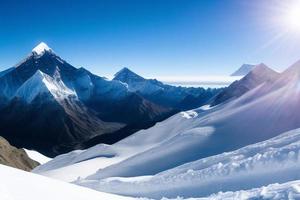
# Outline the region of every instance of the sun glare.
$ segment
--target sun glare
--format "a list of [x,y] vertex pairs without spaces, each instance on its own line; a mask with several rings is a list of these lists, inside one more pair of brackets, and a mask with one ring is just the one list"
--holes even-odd
[[300,32],[300,0],[295,0],[297,1],[289,1],[289,4],[285,6],[282,18],[283,24],[288,30],[289,31],[295,31]]

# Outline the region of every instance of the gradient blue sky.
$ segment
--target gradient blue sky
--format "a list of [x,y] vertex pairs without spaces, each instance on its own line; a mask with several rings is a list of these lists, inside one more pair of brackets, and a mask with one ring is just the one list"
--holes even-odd
[[159,0],[53,0],[49,1],[31,0],[12,0],[6,1],[0,0],[0,70],[13,66],[27,55],[35,45],[42,41],[48,44],[55,52],[75,66],[80,67],[82,66],[100,75],[110,76],[124,66],[128,67],[140,74],[149,77],[172,76],[229,75],[243,63],[258,63],[263,62],[278,70],[284,69],[300,58],[300,38],[296,34],[279,36],[284,30],[274,22],[273,17],[277,15],[278,0]]

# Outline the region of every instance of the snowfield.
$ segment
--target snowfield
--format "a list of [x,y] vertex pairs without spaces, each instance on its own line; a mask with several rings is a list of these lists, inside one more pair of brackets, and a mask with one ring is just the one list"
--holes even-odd
[[153,176],[120,178],[114,177],[99,180],[97,174],[86,179],[76,181],[77,184],[101,191],[126,195],[149,197],[154,198],[183,196],[184,197],[206,196],[221,191],[234,191],[259,187],[273,183],[283,183],[289,181],[300,179],[300,128],[283,134],[275,138],[259,143],[245,147],[235,151],[229,152],[188,163],[160,173]]
[[86,188],[63,182],[38,175],[31,173],[26,172],[13,168],[2,165],[0,165],[0,175],[1,179],[0,184],[0,199],[3,200],[61,200],[102,200],[106,199],[113,200],[129,200],[133,198],[122,197],[115,195],[99,192]]

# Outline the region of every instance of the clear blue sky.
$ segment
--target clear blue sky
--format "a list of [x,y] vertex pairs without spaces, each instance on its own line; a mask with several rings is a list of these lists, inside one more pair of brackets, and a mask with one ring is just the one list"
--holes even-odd
[[42,41],[48,44],[57,54],[77,67],[84,67],[100,75],[111,75],[124,66],[129,67],[138,73],[147,76],[175,76],[216,75],[229,74],[244,63],[258,63],[263,62],[276,69],[283,69],[300,58],[300,38],[288,36],[272,39],[283,31],[271,22],[272,16],[276,14],[276,9],[270,9],[271,5],[275,7],[279,0],[189,0],[53,0],[44,1],[38,0],[12,0],[6,1],[0,0],[0,70],[13,66],[27,55],[35,45]]

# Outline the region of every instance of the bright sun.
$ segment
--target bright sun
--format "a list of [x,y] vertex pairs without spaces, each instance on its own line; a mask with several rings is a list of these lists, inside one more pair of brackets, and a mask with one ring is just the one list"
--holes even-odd
[[300,32],[300,1],[298,0],[296,1],[295,1],[285,7],[284,10],[282,18],[283,18],[283,22],[286,28],[290,31],[295,31]]

